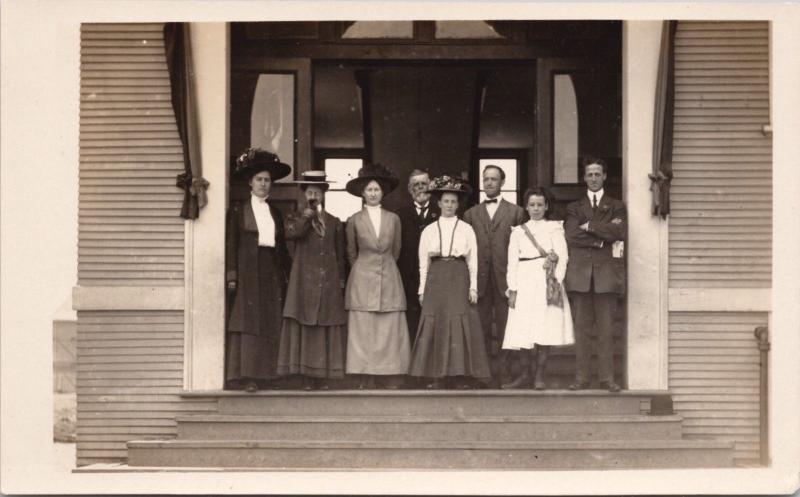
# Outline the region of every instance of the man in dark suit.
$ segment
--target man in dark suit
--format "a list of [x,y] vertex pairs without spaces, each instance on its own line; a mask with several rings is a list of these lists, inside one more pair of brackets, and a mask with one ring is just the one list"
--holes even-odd
[[501,376],[508,376],[510,364],[506,354],[501,354],[503,338],[508,315],[507,284],[506,280],[508,247],[512,227],[522,224],[525,220],[525,211],[519,206],[502,199],[500,195],[505,179],[505,173],[499,166],[487,165],[482,172],[483,189],[487,197],[485,201],[468,209],[462,218],[471,225],[475,233],[478,250],[478,309],[481,321],[492,373],[492,387],[498,387],[502,382]]
[[597,336],[598,376],[601,386],[612,392],[620,391],[620,387],[614,380],[613,355],[613,325],[617,310],[618,297],[624,293],[626,280],[623,251],[627,231],[626,208],[622,201],[610,197],[604,192],[603,185],[607,177],[607,164],[601,159],[587,157],[582,162],[584,177],[588,190],[582,198],[568,205],[565,228],[569,251],[569,260],[565,281],[565,287],[572,297],[575,326],[576,373],[574,382],[569,386],[570,391],[588,388],[590,379],[591,331],[594,327]]
[[430,195],[427,190],[430,182],[429,174],[425,171],[416,169],[411,172],[408,182],[408,190],[413,202],[398,209],[396,213],[399,217],[401,222],[401,251],[397,262],[401,275],[406,297],[407,305],[406,315],[412,347],[415,339],[421,310],[418,298],[419,276],[419,263],[418,250],[421,232],[429,224],[437,219],[440,213],[437,205],[430,201]]

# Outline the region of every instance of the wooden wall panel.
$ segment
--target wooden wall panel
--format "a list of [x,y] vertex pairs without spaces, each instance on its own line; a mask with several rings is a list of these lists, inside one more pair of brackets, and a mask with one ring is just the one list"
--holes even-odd
[[672,209],[669,226],[669,269],[670,287],[767,288],[771,286],[771,212],[772,206],[771,139],[762,132],[763,125],[769,125],[769,35],[767,23],[681,22],[677,26],[675,54],[674,178],[671,195]]
[[164,51],[162,24],[84,24],[81,29],[80,149],[78,283],[83,286],[108,286],[183,285],[184,222],[179,216],[183,194],[175,185],[175,176],[183,171],[182,150],[171,105],[170,86]]

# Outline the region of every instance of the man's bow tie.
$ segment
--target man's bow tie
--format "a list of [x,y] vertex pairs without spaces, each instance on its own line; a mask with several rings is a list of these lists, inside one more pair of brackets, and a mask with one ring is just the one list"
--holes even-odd
[[484,200],[484,202],[485,204],[496,203],[498,202],[498,199],[496,198],[492,199],[488,199]]

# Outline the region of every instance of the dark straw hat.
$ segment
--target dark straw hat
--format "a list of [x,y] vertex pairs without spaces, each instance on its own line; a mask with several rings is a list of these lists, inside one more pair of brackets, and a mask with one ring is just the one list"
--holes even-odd
[[432,179],[427,192],[440,195],[443,193],[454,193],[462,197],[469,195],[471,192],[471,188],[467,182],[460,178],[444,175]]
[[318,186],[324,190],[322,191],[327,191],[331,182],[332,183],[335,181],[326,181],[326,172],[321,170],[310,170],[302,173],[301,175],[301,179],[293,182],[295,184],[299,185],[301,189],[314,185]]
[[291,173],[291,167],[285,163],[281,162],[277,155],[262,149],[254,148],[248,148],[244,153],[237,157],[235,165],[235,170],[238,175],[248,181],[256,174],[263,171],[269,171],[271,180],[275,181],[285,177]]
[[351,194],[355,196],[361,197],[364,189],[369,182],[374,180],[378,183],[383,191],[383,195],[386,195],[397,187],[399,182],[398,178],[387,168],[377,163],[373,164],[368,163],[359,169],[357,178],[350,179],[346,185],[346,190]]

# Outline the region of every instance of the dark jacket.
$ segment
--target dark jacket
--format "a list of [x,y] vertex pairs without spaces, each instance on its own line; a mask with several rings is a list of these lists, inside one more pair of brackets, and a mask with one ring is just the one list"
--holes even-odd
[[470,224],[475,232],[478,250],[478,292],[479,296],[485,295],[489,279],[493,279],[494,286],[501,295],[505,294],[507,287],[507,282],[506,278],[507,270],[508,246],[512,227],[522,224],[526,219],[526,214],[523,208],[500,198],[494,217],[490,219],[486,207],[483,203],[477,204],[466,211],[463,219]]
[[[254,334],[259,328],[260,319],[258,303],[263,300],[259,298],[258,237],[258,230],[252,207],[249,200],[234,203],[228,213],[226,235],[226,282],[237,281],[236,295],[230,314],[228,330]],[[291,262],[285,245],[283,218],[281,212],[274,206],[269,203],[269,209],[275,224],[275,238],[276,260],[279,272],[278,279],[284,286],[280,290],[280,299],[285,293],[285,286]]]
[[338,218],[324,211],[325,237],[321,237],[312,227],[311,219],[296,212],[287,216],[285,227],[287,240],[294,241],[293,262],[287,292],[283,316],[292,318],[304,325],[333,326],[346,324],[346,313],[344,308],[343,289],[345,281],[345,240],[343,224]]
[[419,219],[414,202],[398,209],[397,214],[401,222],[401,251],[397,262],[401,275],[407,299],[411,298],[416,303],[419,281],[419,261],[418,250],[421,233],[425,227],[438,219],[440,214],[438,206],[431,200],[424,218]]
[[[625,241],[627,232],[627,223],[626,208],[624,203],[605,194],[594,212],[587,196],[568,205],[565,229],[569,250],[569,261],[564,285],[568,291],[589,292],[592,279],[594,279],[594,292],[599,293],[611,293],[624,294],[626,285],[624,257],[612,258],[612,246],[614,241]],[[589,221],[589,231],[584,231],[579,227]]]

